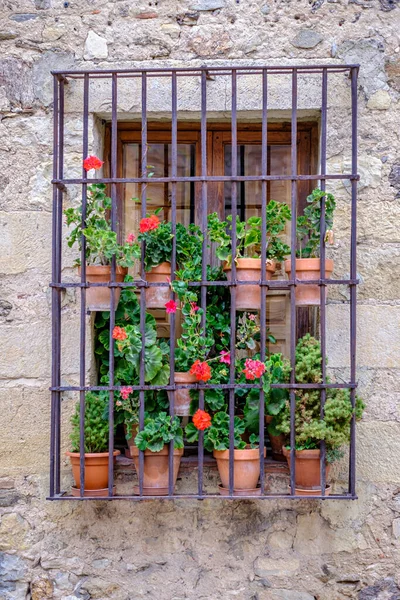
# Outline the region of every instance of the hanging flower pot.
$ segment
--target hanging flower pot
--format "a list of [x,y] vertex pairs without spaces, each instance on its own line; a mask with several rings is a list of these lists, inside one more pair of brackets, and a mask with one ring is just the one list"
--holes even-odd
[[[300,280],[319,280],[321,277],[321,263],[319,258],[305,258],[301,259],[296,259],[295,263],[296,273],[296,278]],[[295,294],[296,306],[320,306],[320,287],[317,283],[316,285],[308,284],[304,285],[298,284],[295,289]],[[334,267],[334,262],[330,259],[325,259],[325,272],[326,278],[330,278]],[[285,270],[289,278],[291,277],[291,260],[285,260]]]
[[[169,286],[154,287],[150,287],[146,288],[146,309],[157,309],[164,308],[166,303],[170,300],[170,290]],[[171,277],[171,264],[168,262],[164,262],[153,268],[146,274],[146,278],[149,283],[166,283]]]
[[[84,486],[85,490],[84,495],[89,496],[93,495],[104,496],[108,496],[108,474],[109,452],[103,452],[99,453],[85,453],[84,457],[85,471],[85,475]],[[72,495],[80,495],[80,452],[66,452],[66,456],[70,457],[75,484],[75,488]],[[120,454],[119,450],[115,450],[113,453],[114,458]]]
[[[319,495],[321,491],[320,464],[320,449],[312,449],[310,450],[297,450],[295,453],[295,491],[297,495],[307,495],[314,494]],[[283,453],[287,460],[290,469],[291,460],[290,449],[286,449],[285,445],[282,449]],[[330,465],[326,462],[326,480],[328,480],[330,469]],[[329,496],[330,487],[327,487],[325,494]]]
[[[144,450],[143,494],[146,496],[157,496],[168,495],[169,469],[169,446],[165,445],[159,452],[153,452],[149,450]],[[183,448],[177,449],[175,447],[173,457],[173,489],[175,486],[184,449]],[[131,452],[138,478],[139,478],[139,449],[135,446],[131,446]],[[139,495],[139,484],[134,487],[134,493]]]
[[[91,311],[110,311],[111,301],[111,289],[105,286],[103,287],[88,287],[86,290],[86,299],[87,309]],[[91,265],[86,267],[86,278],[89,283],[108,283],[111,279],[111,265]],[[129,269],[118,266],[116,268],[116,282],[123,282],[128,270]],[[117,306],[120,298],[121,288],[115,288],[114,299],[115,297],[115,309]],[[79,266],[78,271],[79,276],[81,273],[81,269]]]
[[[175,390],[174,405],[174,414],[178,416],[190,416],[190,390],[186,388],[179,388]],[[188,372],[174,372],[174,379],[176,384],[192,384],[197,382],[196,376],[191,374]],[[170,403],[172,398],[172,393],[168,391],[168,396]]]
[[[242,285],[238,284],[236,288],[236,310],[260,310],[261,302],[261,287],[259,284],[249,285]],[[238,258],[236,261],[236,279],[240,281],[257,281],[261,280],[261,259],[257,258]],[[271,280],[276,268],[276,262],[268,260],[266,264],[266,280]],[[232,271],[231,266],[225,265],[224,268],[229,282],[232,278]]]
[[[234,491],[239,490],[248,490],[250,494],[257,491],[257,486],[260,474],[260,459],[259,448],[248,448],[242,449],[234,449],[234,480],[233,485]],[[217,465],[223,488],[229,489],[229,450],[218,451],[214,449],[213,455],[217,462]],[[264,458],[266,455],[266,450],[264,447]]]

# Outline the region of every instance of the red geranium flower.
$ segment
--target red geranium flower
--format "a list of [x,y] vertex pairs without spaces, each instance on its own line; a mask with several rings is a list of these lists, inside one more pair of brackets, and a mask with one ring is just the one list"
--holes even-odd
[[140,231],[140,233],[144,233],[158,228],[160,224],[159,218],[155,215],[150,216],[152,217],[148,217],[141,219],[139,227]]
[[176,313],[177,307],[177,303],[173,300],[169,300],[165,305],[166,310],[167,314],[171,314]]
[[87,171],[92,170],[90,169],[99,170],[105,162],[102,161],[97,157],[93,155],[89,155],[83,162],[83,168]]
[[220,354],[221,355],[220,359],[220,363],[224,363],[230,365],[231,361],[230,352],[226,351],[221,351]]
[[258,360],[247,359],[245,362],[245,368],[243,371],[247,380],[253,380],[262,376],[265,371],[265,364]]
[[115,326],[112,334],[113,339],[121,341],[125,340],[127,338],[127,334],[124,328],[117,326]]
[[195,375],[196,379],[199,381],[207,382],[211,377],[211,369],[208,363],[199,361],[201,360],[196,360],[192,366],[190,370],[190,374]]
[[133,244],[135,240],[136,239],[134,234],[130,233],[127,237],[126,241],[129,245],[133,245]]
[[126,386],[122,388],[120,392],[121,397],[125,400],[127,400],[130,394],[132,393],[133,389],[133,388],[129,386]]
[[193,423],[195,427],[199,430],[203,431],[211,426],[211,418],[210,414],[203,410],[199,409],[198,409],[193,416]]
[[191,308],[191,312],[193,313],[197,312],[200,308],[197,304],[196,302],[192,301],[190,302]]

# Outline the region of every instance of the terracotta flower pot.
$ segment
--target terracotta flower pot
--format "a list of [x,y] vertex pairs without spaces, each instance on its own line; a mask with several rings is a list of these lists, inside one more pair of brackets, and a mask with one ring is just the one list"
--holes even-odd
[[[321,278],[320,259],[318,258],[309,258],[305,259],[296,259],[296,278],[300,280],[317,280]],[[296,306],[316,306],[320,305],[320,286],[311,284],[305,285],[298,284],[295,289]],[[330,278],[334,267],[334,262],[330,259],[325,259],[325,270],[326,278]],[[285,270],[289,277],[291,277],[291,260],[285,260]]]
[[[260,474],[260,466],[259,449],[246,448],[241,450],[237,449],[234,450],[234,490],[249,489],[256,489]],[[218,469],[223,488],[229,488],[229,450],[221,451],[214,450],[213,455],[217,462]],[[266,450],[264,447],[264,458],[266,455]]]
[[[155,309],[165,308],[165,304],[170,300],[170,290],[169,286],[164,286],[160,287],[150,287],[146,288],[146,308]],[[146,274],[146,278],[149,283],[167,283],[167,278],[171,278],[171,266],[169,262],[164,262],[156,267],[154,267]]]
[[134,445],[134,441],[136,436],[138,432],[139,425],[137,424],[132,424],[129,428],[129,438],[128,435],[128,429],[126,425],[124,423],[124,430],[125,438],[127,442],[128,446],[128,448],[130,448]]
[[[190,416],[190,398],[189,389],[185,388],[181,389],[175,389],[174,408],[174,414],[178,416]],[[188,372],[174,372],[174,379],[176,384],[192,384],[197,382],[196,377]],[[172,395],[171,392],[167,392],[170,403]]]
[[[285,438],[284,434],[280,434],[276,436],[272,435],[268,431],[268,435],[270,440],[272,452],[272,456],[273,460],[283,462],[287,460],[283,454],[282,448],[285,442]],[[274,417],[270,415],[266,415],[265,420],[267,424],[271,423]]]
[[[111,290],[107,287],[88,287],[86,290],[86,302],[88,310],[93,311],[110,311],[111,299]],[[89,283],[108,283],[111,278],[111,266],[92,265],[86,267],[86,278]],[[123,282],[128,270],[129,269],[118,266],[116,268],[116,282]],[[117,306],[120,298],[121,290],[120,288],[115,288],[115,309]],[[81,269],[79,266],[78,270],[78,274],[81,275]]]
[[[313,449],[311,450],[299,450],[295,452],[295,478],[296,494],[297,492],[297,488],[304,490],[321,490],[320,471],[320,449]],[[290,469],[290,450],[283,446],[282,451],[288,462],[289,467]],[[330,465],[326,463],[326,479],[328,480],[330,469]]]
[[[144,466],[143,489],[144,495],[168,495],[169,459],[169,446],[165,445],[161,451],[157,452],[153,452],[149,450],[144,451]],[[174,464],[173,482],[174,488],[175,486],[184,449],[174,449],[173,465]],[[131,452],[138,478],[139,478],[139,449],[135,446],[131,446]],[[135,492],[137,492],[138,487],[136,485]]]
[[[239,285],[236,288],[236,306],[237,310],[259,310],[261,305],[261,289],[260,285]],[[244,281],[256,281],[261,279],[261,259],[253,258],[239,258],[236,262],[236,279]],[[267,261],[266,274],[266,279],[271,280],[276,268],[276,264],[271,261]],[[227,275],[228,281],[231,281],[231,266],[224,265],[224,270]]]
[[[108,472],[109,452],[104,452],[102,453],[85,453],[85,479],[84,484],[85,490],[100,490],[108,488]],[[76,488],[80,490],[80,453],[66,452],[66,456],[70,456],[71,465]],[[121,453],[118,449],[113,452],[114,458]]]

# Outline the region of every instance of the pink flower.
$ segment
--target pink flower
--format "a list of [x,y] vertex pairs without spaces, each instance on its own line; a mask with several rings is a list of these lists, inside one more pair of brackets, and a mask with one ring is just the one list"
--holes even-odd
[[133,390],[133,388],[129,386],[124,386],[126,387],[121,388],[120,394],[123,399],[126,400],[127,400],[129,396],[132,392]]
[[135,240],[136,239],[134,234],[130,233],[127,237],[126,239],[126,243],[130,244],[128,245],[133,245],[133,244]]
[[243,371],[247,380],[253,380],[262,376],[265,371],[265,364],[258,360],[247,359],[245,362],[245,368]]
[[197,304],[197,303],[192,301],[190,302],[191,308],[191,313],[193,313],[197,312],[200,308]]
[[83,162],[83,166],[86,171],[88,171],[92,169],[97,170],[101,168],[104,163],[104,162],[99,159],[99,158],[93,155],[89,155]]
[[221,355],[220,359],[220,363],[224,363],[230,365],[231,361],[230,352],[226,351],[221,351],[220,354]]
[[254,314],[249,314],[248,317],[249,320],[254,321],[256,320],[256,315]]
[[169,300],[165,305],[166,310],[167,314],[171,314],[176,313],[177,307],[177,303],[173,300]]

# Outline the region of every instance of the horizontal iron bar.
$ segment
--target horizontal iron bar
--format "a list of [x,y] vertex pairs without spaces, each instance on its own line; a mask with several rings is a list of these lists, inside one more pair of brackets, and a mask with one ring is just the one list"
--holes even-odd
[[312,65],[276,65],[228,66],[218,66],[204,65],[197,67],[162,67],[126,69],[71,70],[73,71],[55,70],[51,71],[51,75],[68,77],[69,76],[91,74],[111,75],[116,73],[117,75],[128,74],[142,74],[144,71],[146,74],[157,73],[201,73],[204,71],[213,72],[228,71],[230,74],[234,69],[239,75],[241,71],[261,71],[266,70],[267,72],[280,71],[290,73],[295,70],[300,71],[304,70],[313,71],[323,69],[330,71],[346,71],[355,68],[359,68],[359,64],[314,64]]
[[360,177],[357,173],[347,173],[343,174],[329,174],[323,175],[319,174],[307,175],[276,175],[234,176],[192,176],[170,177],[146,177],[126,178],[116,177],[100,178],[85,180],[81,178],[69,179],[53,179],[51,183],[65,190],[65,185],[79,185],[84,183],[93,184],[97,184],[102,183],[106,184],[117,183],[144,183],[148,184],[157,183],[174,183],[207,182],[241,182],[272,181],[297,181],[330,180],[344,180],[359,181]]
[[[357,285],[361,281],[358,279],[344,279],[336,280],[332,279],[304,280],[297,279],[293,280],[283,280],[267,281],[263,282],[259,280],[249,281],[236,280],[234,281],[213,281],[189,282],[189,287],[197,287],[206,286],[211,287],[216,286],[233,287],[239,285],[258,285],[273,289],[288,289],[293,285]],[[119,282],[97,283],[88,282],[84,283],[78,282],[50,283],[48,287],[57,288],[104,287],[132,288],[135,287],[168,287],[170,284],[166,282],[149,282],[142,280],[128,282]]]
[[[134,391],[160,390],[193,389],[193,390],[208,389],[241,389],[245,388],[252,389],[262,389],[262,384],[243,384],[239,383],[217,384],[202,384],[195,383],[191,384],[179,384],[159,386],[146,385],[142,386],[138,385],[130,385],[129,387]],[[335,383],[291,384],[271,384],[270,387],[280,389],[335,389],[357,389],[358,383]],[[49,388],[50,391],[64,392],[65,391],[118,391],[127,386],[59,386]]]
[[83,497],[65,496],[66,492],[64,494],[56,495],[47,497],[47,500],[54,500],[52,501],[65,500],[79,501],[86,500],[104,500],[108,501],[117,500],[144,501],[142,500],[178,500],[182,499],[193,500],[216,499],[245,500],[289,500],[325,500],[329,499],[338,500],[354,500],[358,499],[358,495],[344,494],[331,494],[328,496],[317,496],[311,495],[309,496],[285,494],[273,494],[254,496],[233,496],[229,495],[225,496],[220,494],[204,494],[200,496],[196,494],[177,494],[170,496],[157,496],[119,495],[100,497],[85,496]]

